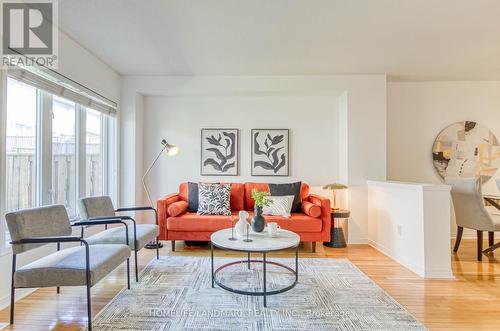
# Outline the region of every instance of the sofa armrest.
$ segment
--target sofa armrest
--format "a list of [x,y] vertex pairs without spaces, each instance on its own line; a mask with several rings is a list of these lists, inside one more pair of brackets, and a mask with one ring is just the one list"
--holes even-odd
[[179,193],[173,193],[157,200],[158,225],[160,229],[160,233],[159,240],[168,240],[168,234],[166,222],[167,218],[169,217],[168,212],[168,206],[175,202],[179,201]]
[[177,193],[173,193],[157,200],[157,204],[158,216],[159,222],[164,219],[166,219],[169,217],[168,212],[168,206],[173,203],[179,201],[179,194]]
[[317,205],[321,207],[322,230],[323,241],[330,241],[331,218],[331,214],[330,199],[326,197],[315,194],[310,194],[307,200],[312,203]]

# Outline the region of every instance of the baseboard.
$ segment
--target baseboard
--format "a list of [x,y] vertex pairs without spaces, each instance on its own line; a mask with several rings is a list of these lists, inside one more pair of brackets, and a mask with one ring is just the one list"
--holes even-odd
[[385,255],[404,267],[411,271],[417,275],[423,278],[424,276],[424,269],[408,261],[405,261],[394,256],[394,255],[391,250],[384,246],[379,244],[372,240],[368,240],[368,244]]
[[[17,289],[15,292],[15,302],[17,302],[23,298],[31,294],[37,290],[39,288],[31,288],[27,289],[22,288],[24,289]],[[10,295],[0,299],[0,310],[2,310],[10,306]]]
[[364,238],[349,238],[348,240],[348,244],[369,244],[368,239]]
[[446,270],[442,269],[436,270],[425,270],[425,268],[414,264],[412,262],[401,259],[395,257],[392,251],[382,245],[380,245],[372,240],[369,240],[369,245],[376,249],[396,262],[406,268],[420,277],[427,279],[453,279],[455,278],[451,270]]

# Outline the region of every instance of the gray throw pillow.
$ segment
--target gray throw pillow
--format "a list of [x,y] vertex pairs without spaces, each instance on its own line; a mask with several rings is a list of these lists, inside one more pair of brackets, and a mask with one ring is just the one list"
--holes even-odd
[[198,198],[198,215],[231,215],[230,204],[230,196],[231,184],[199,183],[198,186],[199,195]]
[[191,212],[197,212],[199,204],[198,199],[199,196],[198,183],[188,182],[188,210]]

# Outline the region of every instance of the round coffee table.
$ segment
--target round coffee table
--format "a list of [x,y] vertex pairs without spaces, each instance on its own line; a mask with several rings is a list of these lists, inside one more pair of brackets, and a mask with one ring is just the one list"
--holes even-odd
[[[298,283],[298,249],[300,242],[300,238],[296,233],[286,230],[281,229],[276,237],[269,237],[267,232],[257,233],[251,232],[248,237],[252,242],[246,242],[242,239],[234,240],[229,240],[232,236],[231,228],[218,231],[211,235],[211,265],[212,287],[213,289],[215,284],[228,291],[240,294],[254,296],[263,296],[264,307],[267,307],[267,296],[285,292],[293,288]],[[247,291],[231,287],[224,284],[217,278],[217,274],[223,269],[234,265],[246,263],[250,270],[250,263],[262,263],[263,267],[263,291]],[[267,292],[266,285],[266,269],[268,263],[285,269],[291,272],[295,279],[293,283],[285,287]],[[242,260],[229,263],[223,265],[214,270],[214,247],[233,251],[246,252],[248,256],[246,260]],[[283,250],[295,247],[295,270],[278,262],[268,261],[266,257],[267,253]],[[250,259],[251,253],[258,253],[263,255],[263,260]]]

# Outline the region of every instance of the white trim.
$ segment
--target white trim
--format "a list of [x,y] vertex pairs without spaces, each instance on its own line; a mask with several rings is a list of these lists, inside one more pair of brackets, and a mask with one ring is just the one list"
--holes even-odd
[[[86,147],[86,108],[78,104],[77,104],[75,108],[76,115],[75,132],[75,148],[76,178],[75,182],[76,184],[76,188],[75,192],[77,196],[75,198],[77,201],[79,197],[86,196]],[[76,200],[74,205],[76,206]],[[75,210],[76,214],[78,212]]]
[[4,215],[5,215],[6,191],[6,141],[6,124],[7,102],[7,76],[4,70],[0,70],[0,146],[0,213],[1,217],[0,224],[0,256],[2,256],[10,253],[10,249],[5,241],[6,237],[6,232],[7,230]]
[[410,182],[388,181],[381,181],[367,180],[367,186],[385,186],[392,187],[397,186],[398,188],[405,189],[417,190],[419,189],[429,191],[446,191],[451,192],[451,186],[442,184],[417,183]]
[[36,164],[38,189],[37,190],[38,198],[36,204],[36,206],[51,204],[53,203],[52,181],[52,129],[53,107],[53,99],[50,93],[41,91],[41,93],[43,102],[38,112],[39,122],[37,122],[37,160]]

